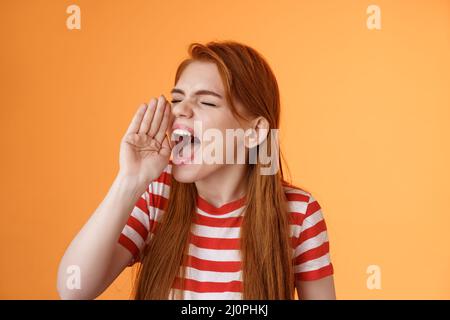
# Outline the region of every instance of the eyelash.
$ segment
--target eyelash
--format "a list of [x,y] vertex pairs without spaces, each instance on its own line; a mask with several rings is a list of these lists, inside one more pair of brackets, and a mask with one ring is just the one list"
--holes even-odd
[[[214,107],[216,107],[216,105],[214,104],[203,102],[201,102],[202,104]],[[172,105],[174,103],[176,103],[182,101],[180,100],[171,100]]]

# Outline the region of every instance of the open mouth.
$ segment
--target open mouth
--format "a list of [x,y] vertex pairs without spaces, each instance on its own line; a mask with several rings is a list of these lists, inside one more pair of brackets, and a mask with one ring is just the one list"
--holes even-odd
[[194,158],[195,152],[200,148],[201,142],[199,138],[193,135],[190,131],[185,129],[178,128],[172,131],[171,140],[175,143],[173,147],[174,162],[177,164],[182,164],[191,163]]

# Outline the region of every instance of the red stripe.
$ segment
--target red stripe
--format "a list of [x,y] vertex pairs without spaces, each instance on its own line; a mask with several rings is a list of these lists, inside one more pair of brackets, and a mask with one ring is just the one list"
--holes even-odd
[[294,212],[290,212],[290,224],[295,225],[301,226],[305,218],[305,214],[303,213]]
[[200,270],[220,272],[237,272],[241,270],[241,261],[213,261],[200,259],[189,255],[187,261],[184,265]]
[[[220,282],[204,282],[198,281],[191,279],[185,279],[185,285],[184,289],[186,290],[203,293],[206,292],[242,292],[242,281]],[[177,289],[181,289],[181,280],[178,276],[174,281],[173,288]]]
[[306,272],[296,273],[295,276],[296,281],[306,281],[317,280],[333,274],[334,272],[333,266],[330,262],[330,264],[324,267],[317,270],[310,271]]
[[149,206],[157,208],[161,210],[166,210],[168,202],[168,199],[162,196],[152,193],[150,195],[149,202]]
[[138,259],[139,251],[139,249],[134,242],[123,234],[121,234],[119,238],[118,242],[122,245],[127,249],[128,249],[133,256],[136,260]]
[[163,171],[161,175],[155,180],[153,181],[155,182],[159,182],[164,184],[168,186],[172,185],[171,184],[171,178],[172,178],[171,174],[167,173],[168,172]]
[[240,227],[242,223],[242,220],[243,216],[233,217],[223,218],[209,217],[202,215],[197,212],[197,213],[194,218],[194,223],[199,225],[215,227]]
[[300,227],[303,223],[304,219],[305,219],[315,213],[319,210],[322,209],[316,200],[308,205],[305,213],[294,212],[290,212],[290,223],[294,225],[299,225]]
[[147,237],[148,233],[148,232],[143,224],[133,216],[130,216],[127,222],[127,225],[134,229],[142,238],[145,241]]
[[317,223],[313,226],[301,231],[299,237],[295,237],[293,244],[295,248],[296,247],[302,244],[303,242],[316,236],[322,232],[327,230],[326,227],[325,220],[322,219],[322,220]]
[[317,247],[304,252],[298,256],[294,259],[294,263],[295,265],[299,265],[308,261],[316,259],[321,257],[329,253],[329,242],[327,241]]
[[240,246],[239,239],[214,238],[212,238],[197,236],[193,234],[191,234],[191,243],[198,247],[204,248],[206,249],[235,250],[239,250]]
[[307,240],[316,236],[322,232],[327,230],[326,226],[325,221],[326,220],[322,219],[313,226],[306,229],[302,230],[299,238],[299,242],[300,244]]
[[135,205],[137,207],[148,215],[149,214],[149,210],[148,209],[146,200],[144,198],[140,197],[137,201]]
[[246,197],[245,196],[241,198],[228,203],[223,205],[219,207],[216,207],[207,202],[207,201],[198,195],[197,198],[197,207],[203,211],[207,212],[209,214],[225,214],[231,212],[240,208],[244,205],[246,201]]
[[290,201],[308,202],[310,198],[311,197],[303,194],[293,193],[285,193],[287,200]]
[[150,222],[150,232],[155,233],[158,227],[159,223],[158,221],[151,219]]
[[307,211],[306,209],[305,217],[307,217],[313,214],[319,210],[322,209],[317,201],[313,201],[312,203],[308,204]]

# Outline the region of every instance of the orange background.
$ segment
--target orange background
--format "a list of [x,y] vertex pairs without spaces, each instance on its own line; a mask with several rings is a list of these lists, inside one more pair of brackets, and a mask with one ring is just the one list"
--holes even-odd
[[[118,169],[119,142],[138,104],[162,93],[169,97],[177,65],[186,55],[189,42],[232,39],[245,43],[261,52],[269,61],[279,81],[283,109],[281,133],[282,145],[294,181],[312,192],[322,205],[329,230],[337,293],[339,299],[450,298],[450,204],[449,200],[450,162],[450,1],[444,1],[210,1],[31,1],[3,0],[0,15],[1,191],[1,240],[0,298],[57,298],[56,275],[58,264],[66,247],[104,197]],[[131,279],[128,269],[100,298],[129,298]],[[368,30],[366,9],[372,3],[381,7],[382,30]],[[368,290],[366,268],[373,264],[381,266],[382,289]],[[66,8],[74,3],[81,7],[81,30],[68,30]]]

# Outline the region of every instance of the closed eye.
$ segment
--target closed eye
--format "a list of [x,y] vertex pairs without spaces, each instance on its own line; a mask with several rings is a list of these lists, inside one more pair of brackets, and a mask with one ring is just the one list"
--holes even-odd
[[217,105],[213,104],[204,102],[200,102],[205,105],[217,107],[215,106]]
[[[216,107],[216,105],[211,103],[203,102],[201,102],[202,104],[210,106]],[[171,102],[172,104],[180,102],[182,100],[171,100]]]

